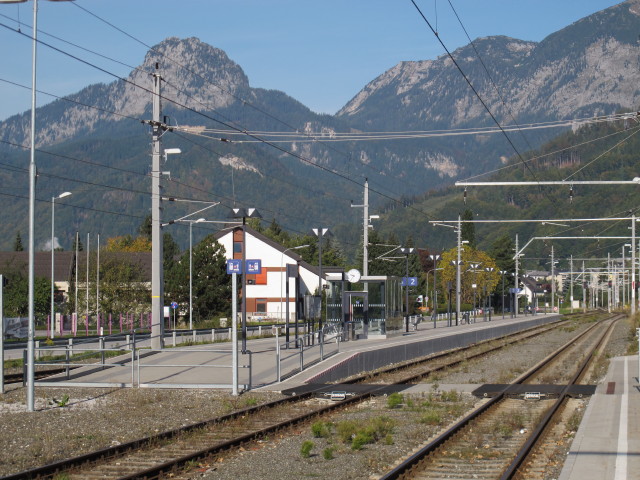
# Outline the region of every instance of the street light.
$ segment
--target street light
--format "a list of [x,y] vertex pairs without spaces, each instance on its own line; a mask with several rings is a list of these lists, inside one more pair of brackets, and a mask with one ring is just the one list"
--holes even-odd
[[477,262],[479,263],[471,263],[469,264],[474,274],[474,281],[472,286],[473,290],[473,312],[474,322],[475,324],[477,314],[476,301],[477,284],[476,280],[477,276],[477,269],[480,268],[481,262]]
[[[485,279],[485,293],[488,298],[489,322],[490,320],[491,322],[491,296],[487,290],[487,279]],[[487,267],[486,266],[485,271],[489,274],[494,271],[494,267]]]
[[200,218],[196,220],[189,220],[189,329],[193,331],[192,310],[192,227],[193,223],[197,223],[204,222],[206,218]]
[[55,334],[55,318],[54,295],[55,278],[54,273],[54,254],[55,250],[54,243],[54,222],[55,224],[54,210],[55,200],[63,198],[72,195],[72,193],[67,191],[62,193],[57,196],[52,197],[51,205],[52,205],[51,237],[51,293],[50,316],[51,334],[51,338],[54,338]]
[[[31,91],[30,144],[29,183],[29,210],[28,217],[29,229],[28,252],[28,346],[27,350],[28,360],[27,383],[29,387],[27,391],[27,411],[34,411],[35,395],[34,382],[35,373],[34,356],[35,349],[34,284],[35,278],[34,265],[35,243],[34,239],[35,211],[36,166],[35,162],[36,100],[36,82],[37,72],[36,68],[37,48],[37,22],[38,0],[33,0],[32,50],[32,84]],[[0,0],[0,4],[23,3],[28,0]]]
[[405,300],[406,308],[405,327],[405,331],[409,333],[409,303],[408,299],[409,289],[409,279],[408,260],[408,256],[414,253],[415,249],[412,247],[402,247],[398,250],[405,256],[406,265],[405,288]]
[[[262,218],[262,217],[256,208],[232,208],[228,218],[242,218],[242,308],[242,353],[246,354],[247,331],[246,318],[246,299],[247,295],[246,286],[246,218]],[[232,322],[236,322],[235,317]]]
[[509,274],[508,273],[507,271],[501,270],[498,272],[501,274],[502,278],[502,316],[503,320],[505,318],[504,313],[504,283],[505,275]]
[[[289,274],[287,267],[284,272],[285,279],[286,285],[286,290],[287,300],[285,322],[285,339],[288,349],[289,335]],[[310,245],[306,244],[301,246],[290,247],[284,250],[281,255],[281,273],[284,266],[284,255],[287,251],[292,250],[296,250],[309,247]],[[282,283],[281,281],[280,311],[280,315],[282,315],[282,306],[283,300]],[[297,336],[297,324],[296,326],[296,338]],[[297,312],[296,313],[296,319],[297,317]]]
[[434,293],[433,298],[434,298],[433,302],[434,310],[432,316],[434,323],[434,328],[436,327],[437,315],[437,277],[436,273],[437,269],[437,262],[442,256],[435,254],[433,254],[428,256],[433,262],[434,266],[433,270],[434,282]]
[[[322,295],[322,245],[323,237],[328,236],[326,237],[333,236],[329,228],[324,228],[312,228],[310,232],[318,238],[319,254],[318,287],[318,293],[320,305],[318,307],[319,311],[318,313],[319,319],[319,323],[318,330],[322,330],[322,315],[321,311]],[[297,335],[297,328],[296,330],[296,337]]]

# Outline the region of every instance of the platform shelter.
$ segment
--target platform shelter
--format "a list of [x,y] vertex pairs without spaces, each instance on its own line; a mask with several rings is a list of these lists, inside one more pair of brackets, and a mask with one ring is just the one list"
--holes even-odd
[[391,276],[361,276],[357,284],[348,282],[344,274],[328,274],[326,277],[328,286],[326,308],[326,315],[327,323],[344,323],[344,330],[351,339],[359,339],[389,337],[402,334],[404,330],[403,309],[403,300],[401,282],[401,277]]

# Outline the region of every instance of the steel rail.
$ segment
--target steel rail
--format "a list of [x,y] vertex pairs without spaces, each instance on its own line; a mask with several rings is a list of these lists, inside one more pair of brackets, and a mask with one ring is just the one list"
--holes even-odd
[[543,433],[563,404],[568,395],[569,388],[579,380],[587,370],[591,363],[594,354],[602,345],[612,330],[619,319],[614,317],[613,321],[602,335],[597,343],[582,362],[579,368],[570,381],[563,389],[559,395],[559,397],[553,405],[546,413],[530,436],[518,452],[511,463],[505,470],[499,480],[511,480],[518,472],[518,470],[541,437]]
[[[497,395],[453,425],[440,435],[388,472],[379,478],[379,480],[394,480],[400,478],[421,462],[426,457],[431,453],[444,444],[472,421],[486,412],[505,398],[506,388]],[[529,378],[535,375],[544,367],[550,363],[559,355],[570,347],[573,343],[589,333],[599,325],[596,323],[590,327],[579,335],[568,342],[515,380],[511,384],[522,384]]]
[[[150,445],[175,438],[182,434],[196,431],[212,425],[219,424],[247,415],[251,415],[259,411],[272,408],[289,403],[295,403],[307,400],[319,392],[320,387],[298,395],[262,404],[184,427],[164,432],[148,437],[109,447],[82,455],[3,477],[3,480],[15,480],[25,478],[36,478],[51,477],[57,474],[113,458],[117,458]],[[381,385],[368,392],[358,394],[344,400],[286,420],[270,426],[224,442],[216,445],[155,466],[123,478],[158,478],[164,473],[172,471],[194,460],[209,456],[223,450],[242,444],[286,427],[364,400],[374,395],[387,385]],[[421,375],[413,375],[407,379],[403,379],[392,384],[404,384]],[[511,334],[515,336],[531,330],[540,329],[541,325]],[[493,339],[467,346],[471,348],[497,339]],[[370,374],[357,379],[353,383],[371,378]],[[420,360],[424,363],[434,361],[433,357]],[[454,353],[450,351],[435,355],[439,357]],[[379,371],[376,375],[384,375],[387,371]],[[562,320],[552,323],[561,324]],[[544,332],[550,330],[543,327]],[[390,370],[398,369],[393,366]],[[405,364],[400,368],[406,368]]]

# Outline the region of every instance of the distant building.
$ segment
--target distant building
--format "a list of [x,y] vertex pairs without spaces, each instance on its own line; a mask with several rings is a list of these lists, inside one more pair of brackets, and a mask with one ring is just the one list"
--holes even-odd
[[[248,274],[246,304],[248,318],[259,319],[269,318],[284,319],[288,303],[290,321],[295,320],[297,314],[301,317],[304,312],[304,297],[316,294],[319,284],[319,268],[306,262],[296,252],[281,245],[251,228],[245,225],[246,246],[244,245],[242,227],[240,226],[218,232],[214,237],[225,249],[227,259],[242,259],[243,249],[247,260],[260,260],[262,268],[261,274]],[[321,284],[326,285],[326,274],[341,272],[342,268],[323,265]],[[290,273],[298,276],[289,278],[289,297],[286,296],[287,284],[286,271],[289,264]]]
[[[74,267],[75,257],[75,251],[55,251],[54,256],[54,296],[56,305],[67,302],[69,298],[69,289],[74,280],[75,271]],[[102,262],[115,258],[129,261],[138,266],[150,288],[151,274],[151,252],[101,252],[100,254]],[[28,273],[28,251],[11,251],[9,252],[0,252],[0,275],[12,271],[19,271],[26,277]],[[34,252],[34,273],[36,277],[51,278],[51,251],[47,252]],[[87,280],[87,257],[86,252],[80,252],[78,257],[78,284],[84,286]],[[94,275],[96,258],[95,252],[90,252],[91,269]],[[88,282],[94,282],[97,278],[93,275]]]
[[[62,251],[53,252],[55,256],[54,273],[54,296],[56,303],[61,303],[66,300],[69,287],[69,282],[71,278],[73,270],[74,252]],[[16,271],[21,272],[26,278],[28,275],[28,264],[29,260],[27,251],[12,251],[8,252],[0,252],[0,274],[7,275],[8,272]],[[37,277],[51,278],[51,252],[34,252],[34,275]]]

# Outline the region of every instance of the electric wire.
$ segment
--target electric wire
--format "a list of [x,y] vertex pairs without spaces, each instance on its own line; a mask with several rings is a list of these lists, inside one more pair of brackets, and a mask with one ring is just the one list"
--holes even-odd
[[[469,177],[460,181],[468,181],[483,177],[507,169],[511,169],[515,167],[519,167],[520,163],[512,163],[502,167]],[[579,143],[574,145],[570,148],[576,149],[580,147],[624,133],[627,130],[621,130]],[[569,149],[565,147],[554,151],[529,158],[526,162],[532,162],[547,157],[552,156],[567,150]],[[635,127],[635,131],[640,130],[640,125]]]
[[494,80],[477,49],[475,44],[470,37],[462,21],[450,0],[447,0],[450,6],[459,23],[483,68],[490,82],[493,86],[503,106],[509,114],[515,125],[517,130],[521,135],[528,147],[529,151],[533,151],[533,148],[520,127],[511,109],[507,106],[506,101],[500,90]]
[[[363,187],[364,185],[344,174],[338,171],[318,164],[303,156],[274,144],[249,133],[246,134],[250,137],[260,141],[264,144],[269,146],[285,154],[296,158],[325,172],[332,174],[358,186]],[[90,62],[38,39],[38,43],[48,47],[62,54],[78,61],[88,66],[93,67],[100,71],[118,79],[144,91],[153,94],[151,90],[136,84],[130,80],[122,78],[115,74],[99,66],[95,65]],[[228,123],[196,110],[172,99],[161,95],[162,98],[180,107],[190,111],[210,120],[221,124],[237,131],[243,131],[238,128]],[[402,205],[401,201],[394,198],[377,190],[369,188],[371,193],[375,193],[396,203]],[[21,32],[17,32],[10,27],[3,23],[0,23],[1,26],[26,37],[27,35]],[[427,213],[408,206],[407,208],[411,208],[421,214],[431,218]]]
[[507,141],[523,164],[531,174],[536,181],[539,181],[536,175],[526,162],[512,141],[496,118],[462,69],[433,27],[414,0],[410,0],[422,18],[445,51],[448,56],[473,92],[496,125],[500,129]]
[[[298,131],[298,129],[287,122],[259,107],[238,96],[234,93],[213,82],[209,79],[199,74],[177,60],[164,54],[141,40],[130,34],[94,13],[74,2],[73,5],[79,8],[91,16],[102,22],[148,49],[162,56],[208,84],[217,88],[222,92],[231,96],[243,105],[253,109],[258,112],[294,131]],[[328,149],[332,150],[351,161],[353,157],[345,152],[338,150],[330,145],[326,145]],[[359,163],[362,167],[370,169],[376,176],[381,174],[365,162],[360,159]],[[383,184],[371,178],[370,182],[389,192],[394,193]],[[324,144],[324,140],[318,141],[316,138],[314,141]],[[407,183],[405,179],[401,186],[405,187]]]

